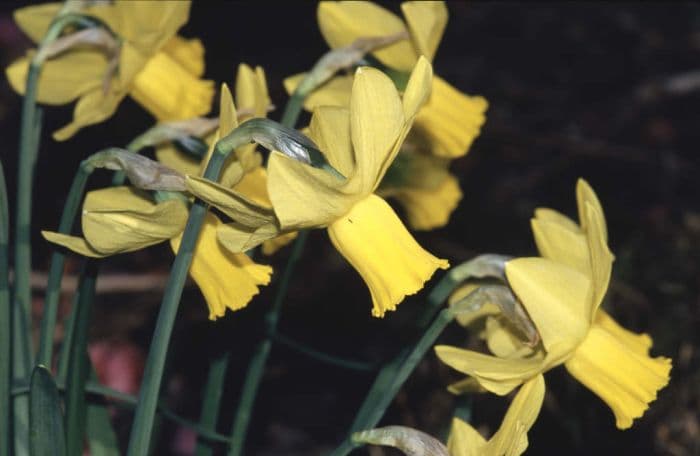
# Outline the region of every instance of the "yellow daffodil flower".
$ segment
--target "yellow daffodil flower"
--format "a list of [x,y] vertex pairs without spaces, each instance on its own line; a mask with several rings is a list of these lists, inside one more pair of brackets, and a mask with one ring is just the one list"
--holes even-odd
[[[409,226],[416,230],[429,230],[445,226],[462,197],[458,179],[447,171],[449,160],[465,155],[484,122],[487,103],[482,97],[465,95],[435,75],[432,83],[431,96],[416,117],[414,128],[387,177],[388,182],[383,182],[378,193],[384,197],[393,198],[405,209]],[[436,1],[405,2],[401,5],[405,22],[387,10],[370,2],[328,2],[319,3],[318,19],[322,34],[330,46],[335,49],[345,46],[362,37],[389,36],[406,32],[410,38],[387,46],[373,52],[373,56],[390,68],[399,72],[409,71],[421,54],[432,61],[447,23],[448,15],[444,2]],[[305,107],[310,110],[322,105],[345,106],[349,104],[352,75],[334,77],[306,98]],[[301,74],[285,79],[285,87],[290,94],[306,75]]]
[[[405,73],[412,69],[421,55],[432,61],[447,23],[448,15],[444,1],[409,1],[401,4],[405,22],[389,11],[371,2],[342,1],[338,2],[325,1],[320,3],[317,12],[319,27],[324,38],[332,49],[349,45],[359,38],[394,35],[407,31],[411,40],[403,40],[373,52],[373,56],[389,68]],[[443,157],[454,158],[465,155],[472,142],[478,135],[485,119],[484,114],[487,107],[486,100],[478,96],[467,96],[436,75],[433,79],[430,98],[416,116],[414,129],[428,141],[431,153]],[[311,94],[305,101],[305,107],[310,110],[322,105],[347,106],[350,99],[350,89],[352,85],[352,76],[337,76]],[[285,79],[285,87],[290,94],[303,79],[303,74]]]
[[486,390],[502,395],[536,375],[561,364],[565,365],[570,374],[594,392],[610,406],[615,416],[617,428],[628,429],[635,418],[641,417],[660,389],[668,383],[672,360],[663,357],[651,358],[648,353],[653,341],[648,335],[630,332],[622,327],[606,312],[599,308],[609,285],[613,256],[607,245],[607,230],[601,206],[596,195],[585,181],[578,180],[577,197],[580,225],[552,209],[538,209],[532,223],[535,239],[542,257],[514,259],[506,263],[505,271],[508,282],[528,313],[541,337],[541,344],[533,349],[518,343],[516,333],[504,338],[504,326],[495,325],[487,329],[489,345],[496,357],[448,346],[437,346],[436,351],[441,360],[452,367],[471,376]]
[[452,427],[448,441],[448,451],[451,456],[518,456],[526,451],[528,444],[527,433],[534,423],[540,411],[543,402],[545,390],[545,383],[542,375],[536,375],[535,377],[524,383],[514,398],[507,412],[499,429],[488,441],[481,436],[476,429],[458,418],[453,419]]
[[[64,105],[77,99],[72,122],[54,133],[54,138],[60,141],[68,139],[83,127],[101,122],[113,115],[122,99],[128,94],[159,120],[176,120],[194,117],[207,113],[210,109],[214,90],[212,82],[200,79],[204,70],[204,48],[198,39],[187,40],[174,34],[188,20],[190,1],[164,1],[154,2],[118,0],[112,3],[87,7],[82,13],[103,22],[117,37],[120,43],[116,69],[103,50],[92,47],[77,47],[67,50],[43,64],[38,85],[37,102],[53,105]],[[61,5],[57,2],[18,9],[14,15],[16,23],[35,43],[41,40]],[[28,66],[34,51],[30,51],[29,55],[16,61],[6,69],[8,80],[15,91],[24,95]]]
[[396,156],[418,110],[429,94],[432,68],[426,59],[420,59],[410,78],[402,101],[390,79],[379,71],[371,68],[359,68],[355,76],[349,109],[337,107],[320,107],[314,112],[310,127],[310,137],[319,147],[326,159],[346,179],[275,152],[269,157],[267,187],[272,209],[256,204],[242,195],[203,179],[188,177],[187,183],[189,191],[228,214],[235,222],[219,229],[219,240],[232,251],[243,251],[280,234],[307,228],[326,227],[333,244],[361,275],[370,288],[373,304],[372,315],[380,317],[388,310],[394,310],[404,297],[417,292],[438,268],[448,268],[448,263],[433,256],[418,245],[386,202],[374,193],[387,170]]

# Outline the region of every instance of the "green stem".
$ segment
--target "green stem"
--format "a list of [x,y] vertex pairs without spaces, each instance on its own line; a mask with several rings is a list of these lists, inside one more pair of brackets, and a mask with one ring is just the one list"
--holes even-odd
[[10,392],[12,380],[11,372],[11,348],[12,314],[10,306],[8,253],[9,235],[9,216],[6,185],[2,163],[0,161],[0,410],[5,410],[0,415],[0,456],[9,456],[10,452],[11,432],[10,423],[11,397]]
[[278,333],[271,336],[274,341],[309,357],[322,362],[351,370],[366,371],[372,371],[377,369],[373,364],[365,362],[341,358],[315,349],[295,340]]
[[294,243],[293,248],[279,284],[272,306],[265,316],[268,336],[260,342],[255,351],[247,371],[231,434],[231,444],[228,455],[235,456],[242,454],[253,405],[270,351],[272,344],[271,336],[275,334],[282,305],[286,297],[289,285],[295,268],[299,260],[308,236],[308,231],[300,231]]
[[306,97],[306,95],[298,91],[294,91],[290,97],[285,107],[280,123],[288,127],[293,128],[297,121],[303,107],[303,103]]
[[[192,206],[179,249],[172,267],[160,308],[147,361],[137,407],[130,437],[128,451],[129,456],[146,456],[148,452],[168,348],[179,304],[194,252],[195,247],[207,210],[206,204],[197,199]],[[218,143],[202,177],[210,180],[217,181],[222,167],[231,149],[222,151]],[[236,147],[241,145],[229,140]],[[235,135],[235,131],[230,136]]]
[[[38,364],[48,366],[52,365],[53,338],[55,330],[60,294],[60,288],[66,254],[64,249],[56,249],[52,255],[47,282],[47,287],[41,327],[39,350],[37,360]],[[92,169],[84,160],[79,167],[68,194],[58,229],[58,233],[70,234],[80,207],[86,184]]]
[[[218,420],[221,398],[223,392],[226,373],[230,357],[228,353],[224,354],[213,360],[210,366],[207,381],[203,393],[204,402],[202,408],[200,419],[200,426],[205,428],[216,429],[216,425]],[[196,451],[196,456],[211,456],[214,452],[214,448],[211,443],[203,439],[198,439]]]
[[86,409],[85,394],[85,385],[89,374],[90,366],[87,349],[87,345],[89,322],[97,274],[97,262],[89,259],[85,263],[78,289],[79,298],[77,302],[76,316],[74,324],[70,350],[66,396],[65,400],[66,418],[67,452],[69,456],[82,454],[84,443]]

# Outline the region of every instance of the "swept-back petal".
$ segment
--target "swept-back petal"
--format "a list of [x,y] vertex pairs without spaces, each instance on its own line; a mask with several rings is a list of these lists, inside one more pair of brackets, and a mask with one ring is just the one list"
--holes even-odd
[[443,345],[436,345],[435,350],[436,354],[441,361],[456,370],[476,378],[480,385],[490,392],[500,395],[505,395],[521,384],[527,381],[536,375],[543,372],[549,367],[546,359],[540,356],[524,359],[505,359],[455,347]]
[[631,427],[633,420],[642,416],[649,404],[656,399],[658,391],[668,384],[672,360],[663,357],[651,358],[648,353],[651,342],[648,336],[631,333],[618,325],[606,314],[599,311],[599,315],[586,338],[566,364],[567,371],[597,395],[611,408],[615,416],[617,428],[624,429]]
[[271,223],[275,220],[274,213],[269,207],[261,206],[251,199],[233,190],[206,179],[193,176],[186,176],[186,182],[187,190],[195,196],[220,210],[234,220],[247,226],[255,228]]
[[328,162],[344,176],[349,179],[354,173],[355,163],[350,132],[350,114],[347,108],[323,106],[314,110],[309,129],[309,136],[320,148]]
[[502,455],[517,456],[523,453],[527,448],[528,444],[527,433],[538,417],[544,399],[545,389],[544,377],[540,374],[523,384],[511,403],[499,429],[487,443],[484,454],[498,456]]
[[[69,103],[90,90],[101,87],[103,77],[107,67],[107,61],[103,54],[99,52],[83,50],[76,50],[66,53],[55,59],[48,60],[43,64],[39,79],[36,98],[38,102],[53,105],[59,105]],[[17,59],[6,70],[6,74],[12,88],[19,94],[24,94],[28,67],[31,56]]]
[[590,258],[592,283],[594,290],[594,295],[589,318],[593,319],[596,311],[602,302],[609,285],[614,257],[607,245],[605,238],[605,222],[602,215],[594,205],[585,201],[585,217],[587,228],[587,232],[588,248],[590,252]]
[[608,239],[607,227],[605,223],[604,211],[600,202],[596,194],[588,182],[581,178],[579,178],[576,187],[576,192],[577,204],[579,215],[579,221],[583,231],[588,231],[589,227],[589,223],[586,211],[586,203],[591,204],[596,210],[599,215],[599,220],[602,226],[603,240],[606,244]]
[[18,26],[33,42],[37,43],[41,41],[46,33],[50,24],[63,5],[60,1],[53,3],[43,3],[38,5],[19,8],[13,12],[13,17],[15,22]]
[[590,255],[588,241],[583,232],[571,230],[563,224],[538,217],[530,219],[533,233],[538,250],[541,256],[556,262],[564,264],[589,277],[591,272]]
[[180,200],[168,200],[156,204],[143,194],[128,187],[112,187],[89,192],[83,205],[82,228],[86,240],[93,249],[103,254],[114,254],[133,251],[167,240],[179,234],[183,230],[187,220],[188,210]]
[[350,106],[351,129],[350,129],[355,155],[356,172],[351,179],[359,181],[360,192],[364,195],[371,193],[378,185],[381,179],[383,170],[387,168],[393,158],[393,147],[399,138],[405,121],[402,103],[394,85],[388,77],[376,69],[362,67],[357,70],[352,90]]
[[256,247],[265,242],[276,238],[282,235],[280,228],[274,223],[265,224],[258,227],[251,227],[243,225],[239,223],[230,223],[219,226],[217,233],[218,239],[222,246],[231,252],[236,253],[245,252]]
[[268,160],[268,193],[281,227],[285,231],[298,229],[306,227],[321,227],[331,223],[349,211],[351,207],[357,199],[357,195],[344,193],[341,188],[344,183],[341,179],[321,169],[315,168],[273,151]]
[[155,153],[157,160],[166,166],[179,172],[186,175],[198,175],[200,168],[200,161],[193,157],[185,153],[180,151],[174,146],[170,144],[158,146]]
[[125,94],[119,91],[111,90],[106,94],[99,88],[95,88],[82,96],[75,106],[72,122],[53,133],[53,138],[58,141],[63,141],[69,139],[83,127],[99,123],[105,120],[113,115]]
[[85,239],[60,233],[48,231],[42,231],[41,234],[46,240],[54,244],[59,245],[83,256],[94,258],[103,258],[110,255],[109,254],[101,253],[97,251],[88,244]]
[[233,131],[238,125],[237,110],[231,93],[227,84],[223,83],[221,89],[219,115],[219,137],[224,137]]
[[590,325],[589,313],[592,300],[591,280],[583,274],[565,265],[543,258],[517,258],[506,263],[505,270],[506,276],[511,287],[524,306],[540,334],[545,349],[549,352],[556,346],[565,347],[572,351],[585,337]]
[[465,155],[468,151],[472,143],[480,133],[481,127],[485,121],[485,112],[488,106],[487,102],[483,97],[466,95],[456,89],[439,77],[434,76],[430,99],[416,117],[414,129],[425,137],[431,145],[431,152],[436,155],[449,158],[455,158]]
[[[304,105],[305,109],[312,111],[320,106],[331,106],[348,107],[350,103],[350,98],[353,81],[353,75],[339,75],[331,79],[315,90],[304,99]],[[307,74],[303,73],[288,77],[284,81],[284,85],[287,93],[292,94],[296,88]]]
[[485,456],[484,449],[487,441],[472,426],[458,418],[453,418],[452,425],[447,443],[448,451],[451,456]]
[[440,42],[448,20],[448,11],[443,1],[408,1],[401,4],[401,8],[409,30],[413,43],[419,54],[424,55],[428,60],[432,61]]
[[274,254],[280,249],[284,247],[293,241],[297,236],[299,232],[289,232],[291,233],[284,234],[263,242],[261,250],[263,254],[269,256]]
[[124,0],[117,0],[114,5],[121,19],[117,33],[145,54],[150,54],[159,50],[188,20],[191,2],[178,0],[163,0],[155,2]]
[[[213,320],[224,315],[226,309],[238,310],[246,306],[254,296],[259,293],[259,286],[269,284],[272,267],[256,264],[248,256],[243,253],[234,254],[223,248],[217,240],[217,229],[224,224],[212,214],[207,214],[196,245],[189,273],[198,285],[204,296],[209,309],[209,319]],[[171,246],[174,252],[178,250],[181,240],[181,235],[171,240]]]
[[452,213],[462,198],[462,194],[458,180],[451,173],[437,188],[428,189],[405,187],[392,194],[405,209],[409,226],[415,230],[430,230],[442,227],[447,224]]
[[245,64],[240,64],[237,71],[235,91],[236,95],[237,108],[250,112],[245,114],[247,118],[258,117],[266,117],[267,109],[271,102],[268,93],[263,69],[258,67],[254,70],[249,66]]
[[564,228],[577,233],[582,233],[580,226],[570,218],[563,214],[555,210],[548,208],[537,208],[535,211],[535,218],[539,220],[556,223],[560,225]]
[[362,277],[369,287],[373,303],[372,315],[382,317],[387,310],[394,310],[404,297],[415,293],[420,290],[438,268],[444,269],[448,268],[448,262],[435,257],[423,249],[408,232],[389,205],[382,199],[375,195],[371,195],[354,205],[349,212],[329,226],[328,230],[331,241],[343,256],[349,261]]
[[[317,12],[319,27],[324,38],[331,48],[347,46],[359,38],[394,35],[406,31],[405,25],[401,19],[387,10],[371,2],[342,1],[338,2],[324,1],[319,4]],[[374,56],[389,67],[409,72],[419,57],[409,40],[403,40],[373,52]]]

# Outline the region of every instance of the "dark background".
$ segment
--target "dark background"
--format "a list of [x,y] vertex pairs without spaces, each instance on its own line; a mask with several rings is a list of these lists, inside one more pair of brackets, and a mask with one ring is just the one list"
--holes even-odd
[[[435,72],[466,93],[483,95],[490,101],[486,125],[468,156],[452,164],[465,196],[447,228],[415,235],[428,250],[457,264],[479,253],[536,254],[528,223],[536,206],[553,207],[575,217],[575,180],[581,175],[594,186],[606,210],[611,247],[617,258],[606,306],[626,328],[651,333],[655,342],[653,353],[674,357],[671,383],[630,431],[617,431],[609,408],[559,367],[546,375],[548,397],[530,436],[529,454],[700,454],[698,342],[700,223],[697,144],[700,137],[700,5],[688,3],[552,3],[530,4],[449,2],[450,21],[434,63]],[[281,332],[326,351],[351,358],[378,361],[394,352],[406,336],[403,329],[425,294],[410,299],[383,320],[371,319],[369,295],[360,278],[332,247],[324,231],[314,231],[282,314]],[[340,440],[373,377],[368,373],[346,371],[311,360],[276,345],[260,392],[248,440],[249,454],[323,454]],[[285,76],[307,70],[327,48],[318,31],[313,2],[196,2],[182,35],[201,38],[207,50],[207,78],[232,84],[238,62],[264,66],[278,119],[286,98],[280,83]],[[233,355],[218,430],[228,433],[245,366],[262,330],[261,320],[275,288],[275,282],[245,309],[211,324],[196,286],[188,286],[174,336],[165,391],[169,405],[191,418],[199,416],[200,392],[210,359],[228,350]],[[128,98],[111,120],[86,129],[65,143],[54,143],[49,134],[68,121],[72,107],[47,109],[35,190],[34,229],[34,269],[46,272],[49,249],[37,233],[56,227],[71,178],[80,160],[105,146],[122,145],[152,124],[150,117]],[[102,379],[130,372],[133,389],[149,343],[161,291],[128,292],[128,282],[120,293],[99,293],[92,325],[93,357],[96,345],[118,357],[120,364]],[[440,436],[456,402],[443,388],[459,376],[430,355],[419,365],[382,423],[409,425]],[[4,82],[0,84],[0,156],[6,171],[12,201],[21,100]],[[152,274],[157,289],[173,260],[167,244],[105,261],[104,274]],[[0,3],[0,62],[4,67],[31,45],[12,23],[11,12],[19,2]],[[500,422],[508,401],[489,395],[475,397],[472,422],[491,435]],[[193,436],[164,421],[158,454],[185,452]],[[453,344],[474,344],[473,337],[453,326],[440,339]],[[131,412],[118,410],[114,419],[121,436],[127,436]],[[279,273],[289,253],[287,249],[270,260]],[[106,173],[90,182],[95,188],[108,184]],[[75,275],[80,261],[74,257],[67,270]],[[41,293],[37,293],[36,318],[41,313]],[[398,12],[398,2],[387,5]]]

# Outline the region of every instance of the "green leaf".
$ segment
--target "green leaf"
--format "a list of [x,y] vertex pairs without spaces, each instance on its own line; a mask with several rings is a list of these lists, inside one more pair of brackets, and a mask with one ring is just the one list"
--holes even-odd
[[31,378],[29,404],[30,413],[29,418],[29,437],[30,456],[43,456],[47,455],[62,456],[66,454],[62,415],[57,387],[49,371],[43,366],[37,366],[33,371]]
[[[9,224],[7,195],[3,167],[0,161],[0,410],[5,411],[10,410],[11,398],[10,392],[11,386],[11,315],[8,272],[8,252]],[[10,433],[10,414],[6,412],[0,412],[0,456],[8,456],[10,452],[10,442],[12,441]]]

